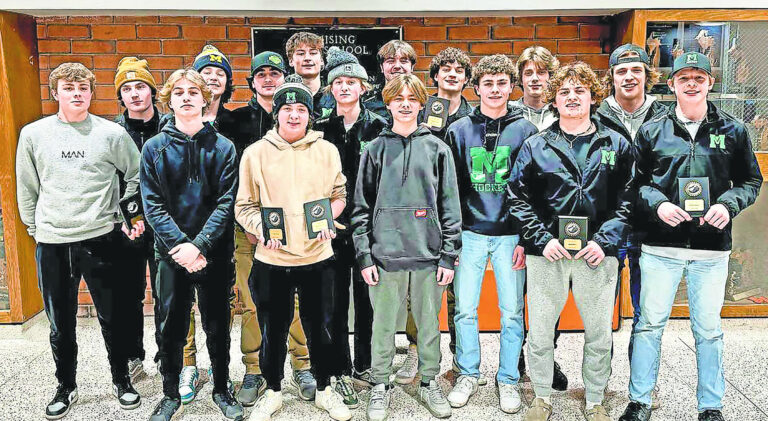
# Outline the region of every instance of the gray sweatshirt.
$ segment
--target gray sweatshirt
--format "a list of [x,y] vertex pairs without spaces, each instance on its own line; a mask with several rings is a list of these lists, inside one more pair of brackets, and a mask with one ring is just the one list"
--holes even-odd
[[17,197],[20,214],[23,223],[28,226],[28,232],[39,243],[71,243],[97,237],[111,231],[118,219],[119,185],[118,172],[123,174],[127,184],[125,198],[138,190],[140,154],[131,138],[123,128],[117,124],[90,114],[83,122],[69,123],[62,122],[55,114],[29,124],[21,130],[16,156]]
[[546,129],[559,119],[552,110],[549,104],[538,110],[530,107],[524,103],[522,98],[515,101],[509,101],[510,105],[520,108],[523,113],[523,117],[528,121],[535,125],[540,132]]
[[654,96],[646,95],[643,105],[639,109],[632,113],[627,112],[619,105],[613,95],[605,99],[618,118],[630,133],[633,141],[640,127],[645,121],[646,115],[652,104],[655,102],[656,98]]

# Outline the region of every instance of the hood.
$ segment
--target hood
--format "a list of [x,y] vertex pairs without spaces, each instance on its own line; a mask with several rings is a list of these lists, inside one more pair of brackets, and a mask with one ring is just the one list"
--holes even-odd
[[521,98],[515,101],[510,101],[509,104],[519,110],[525,119],[531,122],[538,128],[543,123],[545,118],[547,114],[551,113],[551,105],[547,104],[538,110],[531,107],[524,103],[523,99]]
[[605,104],[613,113],[618,120],[626,129],[630,134],[633,140],[639,128],[645,121],[646,115],[656,100],[656,97],[646,94],[644,102],[639,109],[631,113],[625,111],[616,100],[614,96],[610,96],[604,100]]
[[[508,102],[507,105],[507,114],[506,114],[498,119],[502,122],[507,124],[519,119],[524,118],[522,110]],[[495,120],[483,114],[480,109],[482,107],[478,106],[469,114],[474,123],[493,121]]]
[[279,150],[285,150],[290,148],[297,149],[306,149],[313,143],[322,138],[323,132],[308,130],[307,134],[301,139],[295,142],[290,143],[285,140],[278,134],[277,129],[273,128],[266,133],[264,137],[267,141],[273,145]]
[[185,149],[182,159],[186,160],[182,168],[187,168],[187,178],[189,183],[200,182],[200,174],[202,163],[202,154],[199,152],[200,148],[200,142],[205,142],[212,139],[215,141],[217,137],[217,133],[211,124],[203,123],[203,128],[191,137],[179,130],[175,125],[175,118],[170,118],[160,132],[167,135],[173,143],[180,145]]
[[416,130],[407,137],[405,137],[392,131],[390,127],[383,129],[379,136],[396,140],[400,140],[403,144],[404,149],[403,158],[403,171],[401,185],[404,185],[407,180],[408,176],[412,151],[412,142],[423,137],[433,135],[430,129],[424,125],[419,125]]

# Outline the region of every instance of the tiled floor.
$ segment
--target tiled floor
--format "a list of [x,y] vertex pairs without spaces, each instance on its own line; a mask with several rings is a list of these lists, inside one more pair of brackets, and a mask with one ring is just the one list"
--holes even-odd
[[[44,320],[14,339],[0,327],[0,420],[39,420],[55,389],[54,368],[49,346],[47,322]],[[725,337],[725,372],[727,383],[724,414],[727,420],[768,420],[768,389],[765,385],[768,378],[768,319],[733,319],[724,321]],[[96,319],[79,319],[78,339],[80,349],[78,385],[81,397],[66,420],[146,420],[161,396],[161,382],[151,358],[144,364],[149,375],[135,385],[144,399],[141,407],[133,411],[122,411],[111,394],[110,378],[105,351]],[[696,382],[694,342],[687,319],[670,322],[664,337],[661,369],[659,377],[661,408],[653,413],[652,420],[696,420]],[[553,396],[555,413],[551,420],[581,420],[584,395],[583,384],[580,377],[582,334],[563,334],[555,356],[570,379],[569,391]],[[465,407],[454,411],[452,420],[522,420],[522,414],[508,415],[499,411],[493,381],[499,348],[497,334],[482,334],[484,360],[480,369],[491,379]],[[626,353],[629,337],[629,322],[614,335],[616,353],[613,362],[613,374],[609,383],[605,403],[612,419],[618,419],[627,402],[626,393],[629,371]],[[414,398],[415,386],[397,387],[393,400],[390,420],[426,420],[432,417]],[[293,389],[286,383],[284,408],[277,413],[273,420],[330,420],[311,403],[298,400]],[[185,408],[183,420],[223,420],[210,398],[211,385],[207,382],[202,388],[196,401]],[[233,328],[231,376],[237,382],[245,372],[239,355],[239,324],[236,320]],[[151,319],[146,318],[145,346],[150,356],[155,354]],[[447,335],[443,335],[443,373],[450,369],[451,358],[448,350]],[[207,379],[205,371],[209,365],[207,352],[203,351],[197,360],[203,377]],[[354,420],[365,420],[365,408],[363,404],[354,414]],[[529,382],[522,385],[527,400],[533,399]],[[395,359],[396,366],[402,362],[404,355],[401,351]],[[447,392],[450,382],[442,376],[441,383]],[[204,334],[198,336],[199,349],[203,349]],[[405,337],[398,337],[398,345],[405,346]],[[362,393],[363,401],[367,401],[367,393]]]

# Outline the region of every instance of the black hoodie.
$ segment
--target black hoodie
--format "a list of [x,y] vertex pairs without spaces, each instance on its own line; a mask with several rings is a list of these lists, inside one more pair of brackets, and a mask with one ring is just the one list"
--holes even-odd
[[233,215],[238,169],[234,145],[219,133],[209,124],[204,124],[202,129],[191,138],[176,128],[173,118],[163,128],[161,132],[146,143],[142,151],[141,174],[141,188],[145,217],[155,232],[155,243],[156,253],[163,258],[167,258],[167,252],[176,245],[191,241],[205,257],[231,258],[233,249],[232,234],[233,228]]
[[219,124],[219,132],[234,143],[238,157],[242,157],[244,150],[253,143],[261,139],[270,129],[274,128],[274,120],[272,114],[264,109],[258,102],[254,96],[248,104],[244,106],[222,115]]
[[426,127],[421,126],[407,138],[386,129],[363,150],[354,196],[354,209],[352,214],[353,236],[359,267],[365,268],[375,264],[387,271],[410,271],[441,266],[452,270],[461,247],[461,212],[454,165],[450,148],[440,139],[434,136]]
[[518,230],[514,218],[509,217],[506,185],[519,150],[525,140],[538,132],[537,127],[525,119],[521,110],[508,105],[507,114],[494,120],[481,113],[479,106],[469,115],[458,120],[450,126],[446,135],[446,141],[452,149],[456,166],[462,210],[463,229],[485,235],[496,236],[517,234]]

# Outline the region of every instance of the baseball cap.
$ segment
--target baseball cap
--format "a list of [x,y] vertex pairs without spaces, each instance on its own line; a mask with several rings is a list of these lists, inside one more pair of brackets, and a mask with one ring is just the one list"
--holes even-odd
[[[648,65],[649,63],[649,58],[647,52],[642,48],[633,44],[627,43],[615,49],[611,54],[609,60],[609,66],[613,67],[614,66],[620,64],[634,62],[639,62]],[[637,54],[636,56],[620,57],[627,52],[632,52]]]
[[686,68],[694,68],[703,70],[712,76],[710,60],[705,55],[698,52],[686,52],[674,60],[670,77],[679,71]]

